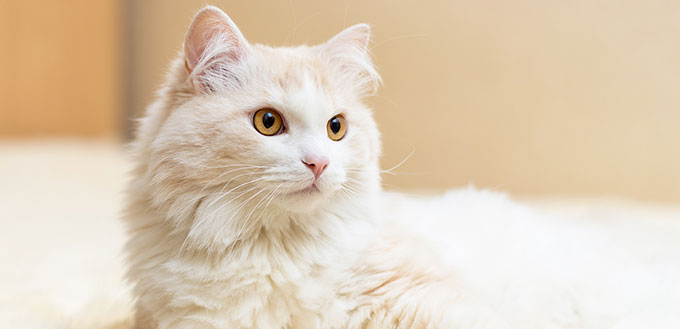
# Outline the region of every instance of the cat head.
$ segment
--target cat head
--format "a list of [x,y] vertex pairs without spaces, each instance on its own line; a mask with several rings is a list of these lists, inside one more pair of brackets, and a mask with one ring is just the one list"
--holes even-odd
[[137,143],[146,144],[145,172],[156,206],[172,207],[171,212],[181,215],[191,210],[217,225],[227,217],[254,214],[249,220],[257,220],[257,214],[265,208],[274,209],[278,212],[311,213],[346,197],[359,196],[362,191],[373,190],[379,186],[378,161],[380,150],[379,134],[371,112],[364,104],[364,98],[375,90],[380,80],[374,68],[367,47],[371,30],[364,24],[351,26],[321,45],[284,48],[275,48],[249,43],[234,23],[224,12],[214,7],[206,7],[197,14],[187,33],[183,53],[170,74],[169,83],[161,94],[160,104],[151,107],[140,128]]

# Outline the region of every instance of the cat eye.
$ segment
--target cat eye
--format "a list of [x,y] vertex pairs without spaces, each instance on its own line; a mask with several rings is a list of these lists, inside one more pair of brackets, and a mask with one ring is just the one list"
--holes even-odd
[[282,118],[280,114],[274,110],[266,108],[258,110],[253,117],[253,125],[257,131],[263,135],[268,136],[272,136],[278,134],[282,131],[283,126],[283,122]]
[[334,141],[338,141],[342,139],[346,133],[347,125],[345,118],[341,115],[337,115],[330,119],[327,124],[327,132],[330,139]]

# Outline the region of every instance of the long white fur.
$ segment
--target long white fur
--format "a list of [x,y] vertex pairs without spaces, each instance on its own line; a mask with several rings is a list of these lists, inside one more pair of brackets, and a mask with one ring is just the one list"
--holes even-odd
[[[141,121],[132,150],[136,161],[125,220],[130,236],[127,246],[130,280],[135,286],[137,328],[641,328],[679,328],[680,299],[678,243],[652,235],[633,244],[585,222],[574,223],[544,217],[497,194],[470,189],[424,200],[384,194],[381,190],[378,164],[380,137],[370,111],[362,101],[380,82],[367,50],[369,26],[352,26],[321,46],[280,49],[248,44],[234,23],[219,9],[207,6],[198,14],[188,34],[184,51],[173,64],[164,87]],[[256,132],[250,120],[253,111],[263,107],[276,108],[285,118],[286,131],[282,135],[267,137]],[[317,181],[318,193],[296,193],[313,183],[315,177],[300,160],[307,155],[326,155],[331,163]],[[326,121],[340,113],[348,120],[348,135],[337,143],[326,136]],[[678,234],[678,225],[666,227]]]

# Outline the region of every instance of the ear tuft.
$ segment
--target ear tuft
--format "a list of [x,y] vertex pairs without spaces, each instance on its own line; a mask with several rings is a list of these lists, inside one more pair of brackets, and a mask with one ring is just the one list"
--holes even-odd
[[238,62],[245,54],[248,47],[248,43],[238,28],[234,23],[223,11],[216,7],[212,6],[206,6],[197,13],[190,27],[185,40],[184,47],[186,67],[191,77],[195,78],[211,68],[217,60],[225,64]]
[[367,24],[357,24],[345,29],[321,46],[323,56],[327,58],[330,65],[336,67],[340,74],[346,78],[353,81],[346,81],[358,88],[357,92],[362,96],[369,93],[374,93],[382,81],[374,66],[368,49],[371,33],[371,27]]

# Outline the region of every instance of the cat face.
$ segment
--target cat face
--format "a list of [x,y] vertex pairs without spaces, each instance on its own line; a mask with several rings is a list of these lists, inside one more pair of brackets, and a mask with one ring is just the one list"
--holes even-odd
[[217,8],[209,7],[197,14],[185,41],[185,63],[186,76],[174,90],[178,100],[161,127],[151,146],[153,181],[162,187],[171,184],[182,189],[195,200],[202,197],[212,208],[226,202],[232,210],[236,207],[251,210],[257,208],[272,207],[295,212],[310,212],[338,197],[351,196],[377,181],[377,161],[379,153],[379,135],[370,110],[363,105],[362,98],[374,88],[378,80],[366,48],[370,30],[364,25],[351,27],[324,44],[312,47],[276,48],[249,44],[229,18]]

